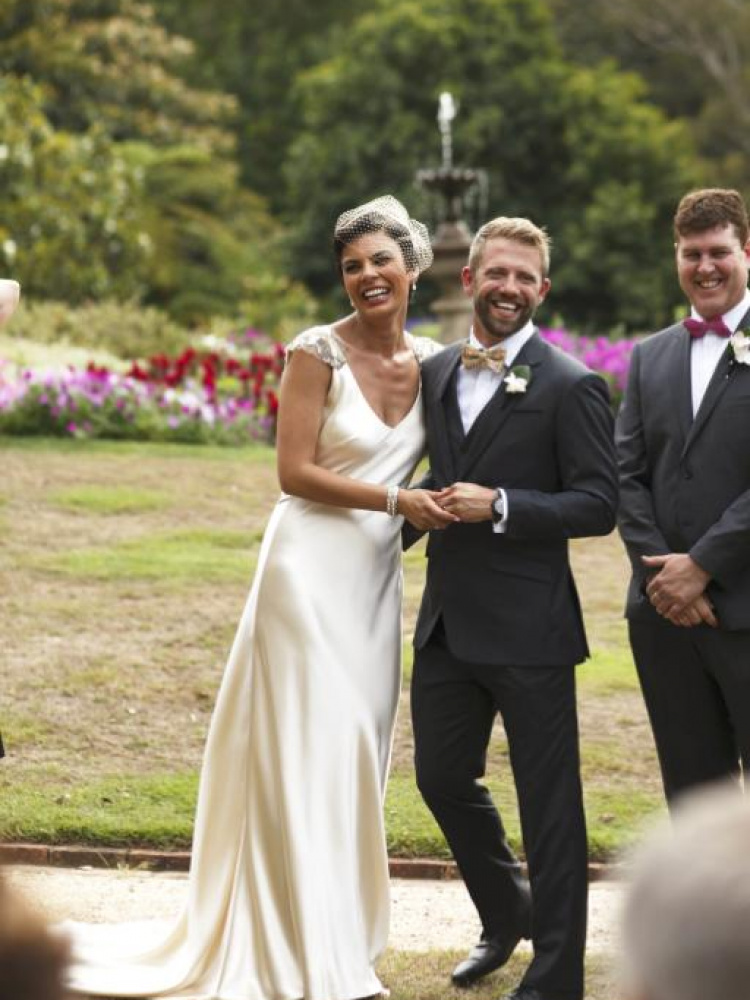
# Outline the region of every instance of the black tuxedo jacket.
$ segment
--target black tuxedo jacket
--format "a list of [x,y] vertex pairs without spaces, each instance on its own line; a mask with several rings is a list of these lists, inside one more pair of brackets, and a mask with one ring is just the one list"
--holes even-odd
[[[441,615],[450,650],[464,661],[498,665],[572,665],[588,655],[580,607],[568,560],[568,538],[609,533],[614,526],[618,490],[612,420],[606,384],[600,377],[534,334],[523,348],[514,364],[529,366],[532,374],[525,393],[509,393],[503,382],[464,437],[456,396],[456,374],[462,345],[452,345],[423,363],[422,378],[430,472],[424,484],[438,489],[460,480],[506,490],[509,514],[506,533],[493,533],[492,523],[456,524],[429,534],[426,584],[415,633],[415,647],[424,645]],[[407,544],[417,535],[407,531]]]
[[[690,336],[681,322],[647,338],[634,348],[625,400],[616,424],[621,486],[620,530],[632,563],[633,572],[625,612],[631,620],[661,620],[643,591],[650,571],[640,562],[640,555],[687,551],[713,578],[708,590],[721,627],[728,630],[750,629],[750,366],[735,362],[729,344],[722,355],[694,420],[691,411]],[[749,312],[739,327],[750,322]]]

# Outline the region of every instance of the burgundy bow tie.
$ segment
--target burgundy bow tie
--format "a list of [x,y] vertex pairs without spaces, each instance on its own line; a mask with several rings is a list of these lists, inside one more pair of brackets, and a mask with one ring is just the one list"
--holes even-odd
[[721,337],[730,337],[731,333],[721,317],[717,317],[707,321],[699,319],[688,318],[683,321],[685,326],[689,332],[691,339],[699,339],[705,336],[706,333],[712,332]]

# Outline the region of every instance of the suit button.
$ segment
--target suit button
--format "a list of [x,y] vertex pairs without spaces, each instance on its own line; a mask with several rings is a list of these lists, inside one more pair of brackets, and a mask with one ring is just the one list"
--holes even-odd
[[693,478],[693,473],[692,469],[688,468],[684,469],[683,474],[684,479],[689,480]]

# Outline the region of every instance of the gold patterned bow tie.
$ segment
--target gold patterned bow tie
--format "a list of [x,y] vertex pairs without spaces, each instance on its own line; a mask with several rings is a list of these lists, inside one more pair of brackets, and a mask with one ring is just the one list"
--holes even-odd
[[468,369],[480,369],[484,367],[495,373],[501,373],[504,367],[506,352],[505,348],[499,344],[489,348],[485,348],[466,343],[462,349],[461,360],[464,367]]

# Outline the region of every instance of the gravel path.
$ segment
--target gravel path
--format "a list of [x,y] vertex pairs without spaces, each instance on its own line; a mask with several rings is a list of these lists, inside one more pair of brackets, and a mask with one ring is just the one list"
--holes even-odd
[[[187,874],[87,868],[71,869],[10,865],[6,870],[9,881],[48,919],[56,921],[68,918],[92,922],[169,918],[177,912],[184,896]],[[478,938],[479,927],[475,912],[461,882],[453,880],[392,879],[393,900],[390,945],[394,949],[408,951],[469,948]],[[603,881],[590,886],[589,952],[616,952],[617,917],[622,891],[622,883]]]

